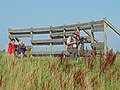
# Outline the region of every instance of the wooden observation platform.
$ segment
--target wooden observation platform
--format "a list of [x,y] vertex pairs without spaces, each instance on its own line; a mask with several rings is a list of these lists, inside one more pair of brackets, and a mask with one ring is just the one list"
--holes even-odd
[[[106,31],[107,33],[107,27],[109,27],[114,31],[120,36],[120,31],[115,28],[109,21],[108,23],[108,20],[104,18],[103,20],[87,22],[83,23],[78,23],[70,25],[56,26],[52,26],[45,28],[36,28],[20,29],[13,29],[9,28],[9,38],[15,38],[15,37],[19,38],[23,38],[30,37],[31,39],[31,44],[33,48],[31,52],[31,53],[33,56],[42,55],[53,55],[51,54],[58,55],[62,53],[62,52],[66,54],[67,52],[68,54],[67,50],[67,46],[66,43],[68,36],[72,35],[74,31],[78,31],[79,32],[79,36],[81,37],[85,37],[86,39],[87,40],[83,42],[86,43],[90,43],[91,47],[96,47],[96,49],[98,52],[103,51],[104,54],[106,54],[107,50],[107,36]],[[37,45],[41,46],[48,45],[50,46],[50,51],[34,51],[34,46],[38,46]],[[46,39],[42,38],[42,40],[34,40],[34,35],[43,35],[41,34],[45,35],[43,34],[49,34],[49,39]],[[101,34],[101,37],[105,38],[103,39],[105,40],[101,41],[97,40],[94,34],[97,32],[103,32],[103,34]],[[61,51],[54,51],[53,45],[63,45],[64,47],[65,48]],[[82,36],[81,31],[83,31],[86,35],[87,36]],[[80,51],[80,44],[78,50]]]

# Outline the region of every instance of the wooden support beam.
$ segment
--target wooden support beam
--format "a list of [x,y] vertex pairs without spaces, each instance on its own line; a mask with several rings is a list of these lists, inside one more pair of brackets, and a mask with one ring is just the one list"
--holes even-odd
[[115,25],[114,27],[108,20],[104,18],[105,19],[103,19],[106,24],[115,32],[120,36],[120,29],[119,31],[116,27],[115,29]]
[[[80,30],[77,26],[77,32],[79,32],[79,38],[80,36]],[[80,50],[80,43],[78,46],[78,50]],[[77,24],[80,24],[80,22],[77,22]]]
[[[94,33],[92,31],[94,28],[93,24],[92,26],[91,24],[91,43],[94,43]],[[93,20],[92,22],[94,22]]]
[[[30,33],[31,37],[31,42],[33,39],[33,32],[31,31]],[[31,47],[31,51],[35,50],[34,49],[32,44]],[[31,29],[32,29],[32,28],[31,27]]]
[[[63,43],[64,47],[64,51],[68,50],[67,49],[67,46],[65,40]],[[66,32],[66,28],[64,28],[63,31],[63,33],[67,33]],[[65,34],[63,34],[63,39],[67,38],[65,36]],[[66,24],[63,25],[66,26]]]
[[[106,56],[107,50],[107,33],[106,35],[107,29],[107,25],[104,21],[104,53]],[[103,20],[106,21],[105,17]]]
[[[89,31],[83,30],[87,35],[91,37],[91,35]],[[95,37],[94,40],[95,42],[99,42]]]
[[[53,46],[52,42],[50,42],[50,57],[53,51],[53,48],[52,50]],[[52,34],[52,30],[51,32],[52,28],[51,30],[52,26],[50,26],[50,34]],[[50,36],[51,41],[52,39],[52,37]]]

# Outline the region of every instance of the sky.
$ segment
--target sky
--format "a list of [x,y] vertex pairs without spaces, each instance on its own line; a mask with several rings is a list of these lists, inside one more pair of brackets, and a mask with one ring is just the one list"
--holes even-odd
[[[51,25],[56,26],[66,24],[73,24],[79,22],[85,22],[93,20],[100,20],[104,18],[108,18],[106,19],[111,22],[114,26],[120,30],[120,0],[0,0],[0,50],[7,49],[8,41],[9,41],[8,36],[8,28],[21,28],[40,27],[48,27]],[[110,29],[108,28],[107,32],[108,36],[108,42],[107,42],[109,49],[119,50],[120,52],[120,36],[119,36]],[[102,37],[102,34],[100,34],[99,37]]]

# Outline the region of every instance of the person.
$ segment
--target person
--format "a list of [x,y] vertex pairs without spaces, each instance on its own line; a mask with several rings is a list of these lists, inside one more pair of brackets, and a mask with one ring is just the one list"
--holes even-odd
[[24,42],[23,41],[19,41],[18,49],[17,53],[18,51],[18,56],[22,58],[24,57],[26,47],[25,46]]
[[8,45],[8,54],[13,55],[15,54],[15,50],[17,47],[17,45],[15,45],[15,39],[11,39],[11,41]]
[[71,60],[73,59],[77,59],[78,50],[78,46],[77,42],[79,34],[79,32],[75,31],[71,37],[70,35],[67,39],[67,51],[69,52],[69,56]]

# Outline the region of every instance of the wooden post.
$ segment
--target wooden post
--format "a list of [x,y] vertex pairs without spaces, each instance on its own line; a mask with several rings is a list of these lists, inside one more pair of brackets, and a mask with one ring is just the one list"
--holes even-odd
[[104,53],[106,56],[107,50],[107,34],[106,33],[107,29],[107,25],[104,20],[106,20],[106,18],[103,19],[104,27]]
[[31,30],[30,34],[31,36],[31,40],[33,40],[33,36],[32,27]]
[[[65,42],[65,40],[63,43],[64,47],[64,51],[67,51],[67,46]],[[66,30],[65,27],[64,29],[63,27],[63,31],[65,34]],[[64,39],[66,38],[65,35],[64,33],[63,40]],[[64,24],[64,26],[66,25],[68,24]]]
[[[53,44],[52,46],[52,42],[50,42],[50,55],[51,57],[53,52],[52,48]],[[52,29],[51,31],[52,26],[50,26],[50,35],[52,34]],[[50,36],[50,41],[52,41],[52,37]]]
[[[80,30],[78,26],[77,28],[77,32],[79,32],[79,38],[80,36]],[[78,46],[78,53],[80,50],[80,43]],[[80,22],[77,22],[77,24],[80,24]]]
[[[91,43],[94,43],[94,33],[92,31],[94,28],[93,24],[92,26],[91,24]],[[90,22],[95,22],[93,20]]]
[[[95,37],[94,39],[94,34],[92,30],[94,29],[94,27],[91,23],[91,43],[94,43]],[[94,48],[94,46],[93,48],[91,44],[92,51]],[[90,22],[95,22],[93,20]]]
[[[31,33],[30,31],[31,39],[31,43],[33,39],[33,34],[32,29],[31,27]],[[31,51],[35,50],[34,49],[32,43],[31,46]]]

